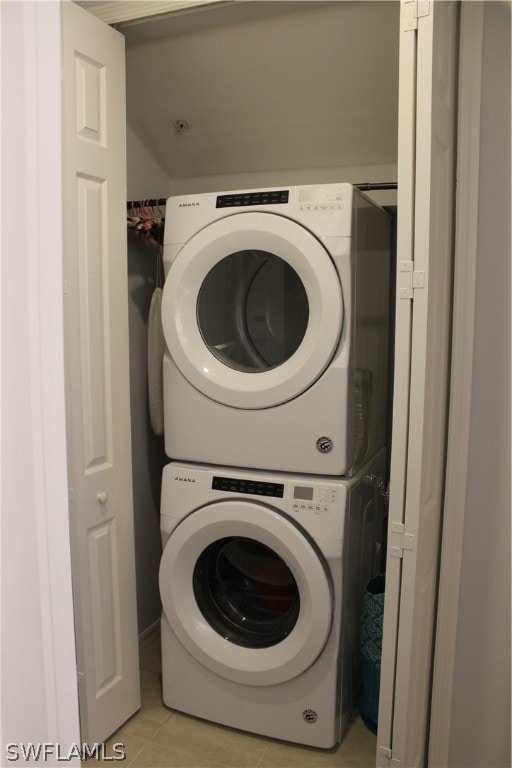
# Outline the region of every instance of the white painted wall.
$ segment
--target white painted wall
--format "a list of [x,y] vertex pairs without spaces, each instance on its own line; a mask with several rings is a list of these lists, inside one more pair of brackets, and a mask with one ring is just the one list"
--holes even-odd
[[[284,169],[271,171],[246,173],[214,175],[197,177],[177,178],[171,178],[171,194],[190,194],[228,190],[235,190],[308,184],[319,184],[345,182],[354,183],[397,182],[397,168],[396,164],[321,168],[299,169]],[[384,190],[374,192],[370,195],[379,205],[396,205],[396,190]]]
[[[79,741],[69,543],[64,409],[63,324],[62,313],[60,13],[57,2],[2,3],[0,7],[1,51],[1,332],[1,659],[1,728],[0,765],[7,765],[6,743],[59,742],[64,748]],[[45,765],[58,765],[54,756]],[[26,765],[21,758],[13,764]],[[81,764],[74,758],[69,765]]]
[[[149,138],[155,154],[172,179],[292,169],[335,168],[366,164],[396,163],[399,4],[395,2],[276,2],[236,3],[169,19],[168,26],[162,19],[124,28],[127,39],[127,101],[130,120],[144,141]],[[176,119],[186,119],[191,129],[179,134],[174,127]]]
[[136,200],[165,197],[171,194],[171,181],[149,148],[147,143],[141,139],[138,132],[133,128],[128,115],[127,134],[127,200]]
[[485,2],[483,54],[479,198],[474,353],[468,474],[459,604],[448,766],[470,768],[499,768],[511,765],[510,652],[511,571],[510,482],[510,380],[511,197],[510,156],[511,104],[510,79],[511,66],[510,49],[511,12],[509,3]]

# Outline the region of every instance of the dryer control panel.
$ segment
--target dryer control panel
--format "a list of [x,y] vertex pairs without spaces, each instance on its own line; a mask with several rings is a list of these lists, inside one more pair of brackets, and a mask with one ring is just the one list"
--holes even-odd
[[284,494],[284,484],[254,480],[237,477],[228,477],[214,476],[212,480],[212,490],[224,491],[227,492],[282,498]]
[[267,191],[247,192],[226,194],[217,196],[216,203],[216,208],[255,206],[279,204],[286,204],[289,200],[289,190],[271,190]]

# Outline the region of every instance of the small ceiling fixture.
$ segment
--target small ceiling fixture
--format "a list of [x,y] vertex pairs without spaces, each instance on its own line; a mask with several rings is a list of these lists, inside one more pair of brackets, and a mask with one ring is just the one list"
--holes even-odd
[[175,128],[177,133],[183,133],[189,130],[190,129],[190,125],[187,120],[183,119],[177,119],[174,123]]

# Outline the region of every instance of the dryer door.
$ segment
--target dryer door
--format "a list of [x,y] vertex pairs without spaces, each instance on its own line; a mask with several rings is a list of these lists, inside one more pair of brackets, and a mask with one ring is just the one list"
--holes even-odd
[[279,215],[261,212],[248,212],[227,216],[204,228],[184,245],[172,265],[165,284],[162,303],[163,330],[169,351],[177,366],[190,383],[208,397],[228,406],[253,409],[270,407],[294,398],[310,386],[323,372],[334,354],[342,330],[343,306],[340,282],[335,266],[321,242],[299,224]]
[[215,673],[234,682],[256,685],[278,684],[298,676],[316,660],[326,643],[331,626],[333,607],[331,585],[327,570],[315,548],[294,524],[271,507],[247,501],[228,500],[209,504],[190,514],[173,531],[164,550],[160,571],[160,588],[164,613],[177,637],[196,660]]

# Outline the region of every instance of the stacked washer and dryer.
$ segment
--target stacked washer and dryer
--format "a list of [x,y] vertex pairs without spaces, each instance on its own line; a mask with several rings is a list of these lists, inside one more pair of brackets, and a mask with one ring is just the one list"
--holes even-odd
[[161,518],[163,553],[161,564],[163,699],[170,708],[232,727],[298,743],[327,748],[340,741],[352,711],[360,678],[358,628],[364,586],[380,570],[379,551],[383,536],[381,487],[385,484],[385,453],[388,335],[390,222],[387,213],[348,183],[172,197],[167,201],[164,251],[165,285],[163,294],[165,447],[171,461],[163,471]]

